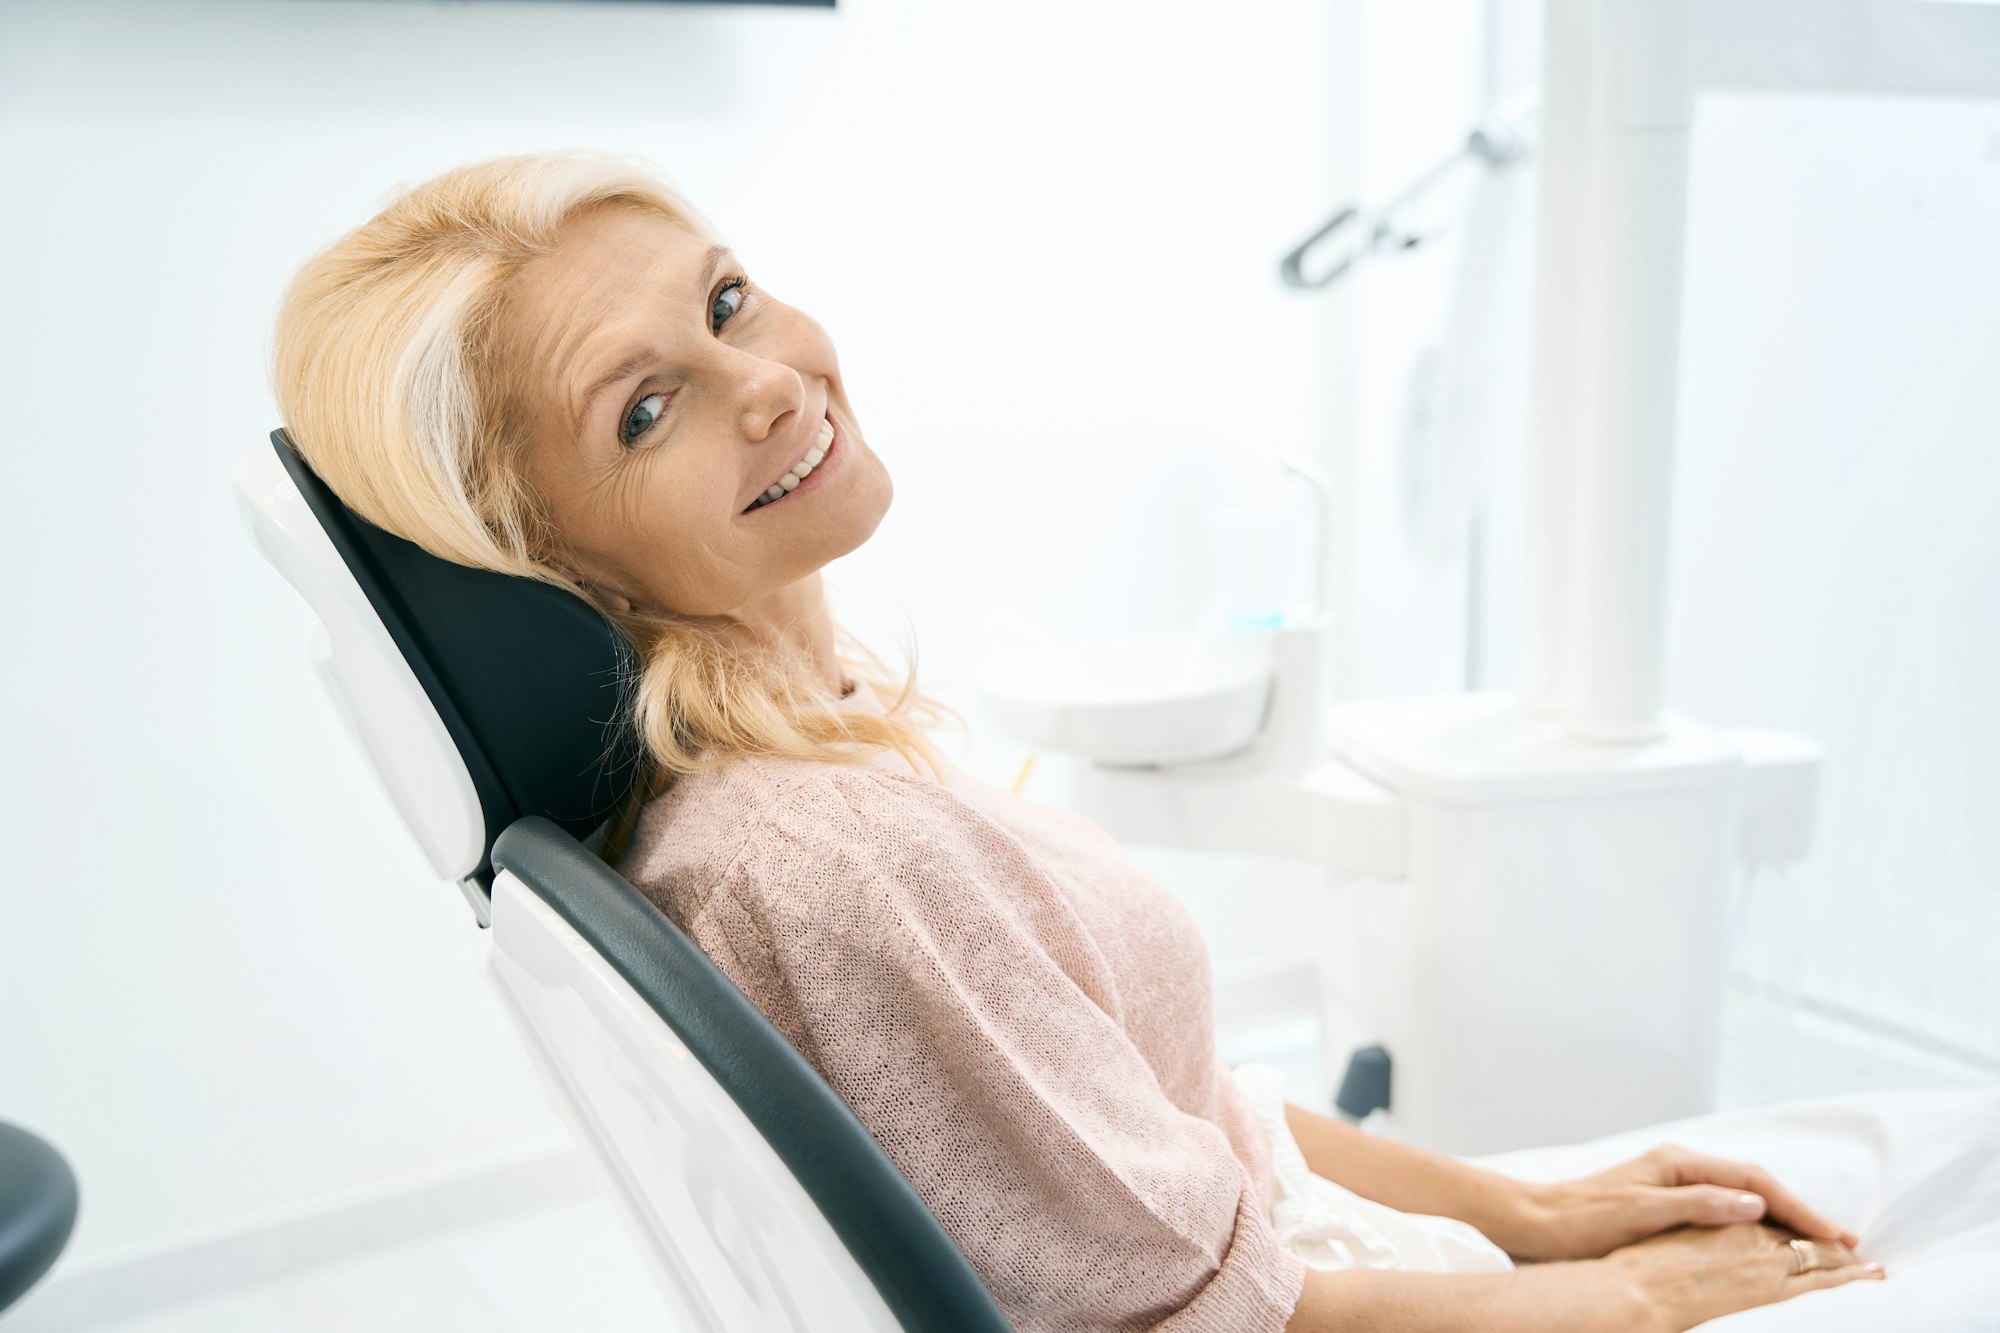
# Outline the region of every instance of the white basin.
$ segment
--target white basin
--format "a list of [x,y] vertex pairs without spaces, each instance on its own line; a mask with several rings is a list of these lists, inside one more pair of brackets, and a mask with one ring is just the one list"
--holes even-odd
[[997,726],[1019,741],[1045,750],[1079,755],[1107,765],[1149,765],[1183,763],[1220,757],[1246,748],[1255,740],[1265,716],[1274,677],[1272,635],[1265,633],[1194,635],[1104,635],[1040,642],[994,659],[978,674],[979,701]]

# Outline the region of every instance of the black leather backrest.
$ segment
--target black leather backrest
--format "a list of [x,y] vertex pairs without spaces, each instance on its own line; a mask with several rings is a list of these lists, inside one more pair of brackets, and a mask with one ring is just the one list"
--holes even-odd
[[525,815],[544,816],[575,836],[585,836],[605,820],[629,791],[637,773],[638,741],[620,705],[621,679],[635,669],[632,648],[612,624],[581,599],[551,585],[453,564],[361,519],[316,475],[280,429],[270,436],[280,458],[430,698],[463,756],[480,801],[486,830],[477,881],[490,888],[492,847],[502,830]]
[[908,1333],[1009,1333],[1010,1326],[955,1243],[855,1116],[805,1059],[673,923],[610,867],[546,820],[527,818],[504,831],[494,851],[495,865],[514,874],[579,932],[653,1008],[749,1118],[802,1186]]

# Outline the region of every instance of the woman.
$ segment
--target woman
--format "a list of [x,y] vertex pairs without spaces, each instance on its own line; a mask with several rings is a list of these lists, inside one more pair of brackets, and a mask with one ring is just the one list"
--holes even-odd
[[825,330],[755,284],[690,204],[654,175],[618,158],[575,152],[498,159],[458,169],[412,190],[308,263],[285,296],[274,373],[284,420],[302,453],[355,511],[446,559],[555,583],[589,600],[634,642],[644,666],[632,703],[654,770],[605,853],[731,977],[844,1098],[938,1216],[1018,1328],[1039,1330],[1683,1329],[1732,1312],[1884,1274],[1855,1251],[1861,1240],[1756,1167],[1665,1144],[1582,1179],[1534,1181],[1393,1143],[1283,1103],[1266,1070],[1227,1071],[1213,1052],[1207,957],[1189,915],[1088,821],[1005,795],[951,768],[923,734],[941,710],[917,691],[914,667],[890,701],[840,653],[819,570],[869,538],[892,501],[890,476],[863,436]]

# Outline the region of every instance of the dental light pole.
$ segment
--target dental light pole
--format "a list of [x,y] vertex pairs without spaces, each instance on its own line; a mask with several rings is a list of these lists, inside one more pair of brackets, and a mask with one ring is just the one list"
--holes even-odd
[[1531,435],[1526,616],[1519,664],[1521,701],[1532,713],[1563,718],[1570,736],[1611,743],[1652,741],[1666,734],[1660,714],[1687,166],[1692,107],[1687,0],[1548,0],[1544,43],[1545,135],[1541,174]]

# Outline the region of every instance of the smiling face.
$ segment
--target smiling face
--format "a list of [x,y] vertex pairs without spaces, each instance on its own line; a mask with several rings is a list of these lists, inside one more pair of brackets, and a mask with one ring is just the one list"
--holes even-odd
[[[656,213],[605,204],[572,218],[559,245],[516,272],[497,315],[499,355],[512,406],[528,433],[525,476],[545,499],[571,570],[618,604],[691,616],[720,615],[773,629],[825,612],[818,570],[868,540],[890,505],[893,490],[887,470],[862,440],[845,396],[833,344],[817,322],[752,285],[733,256]],[[784,498],[751,507],[776,484]]]

